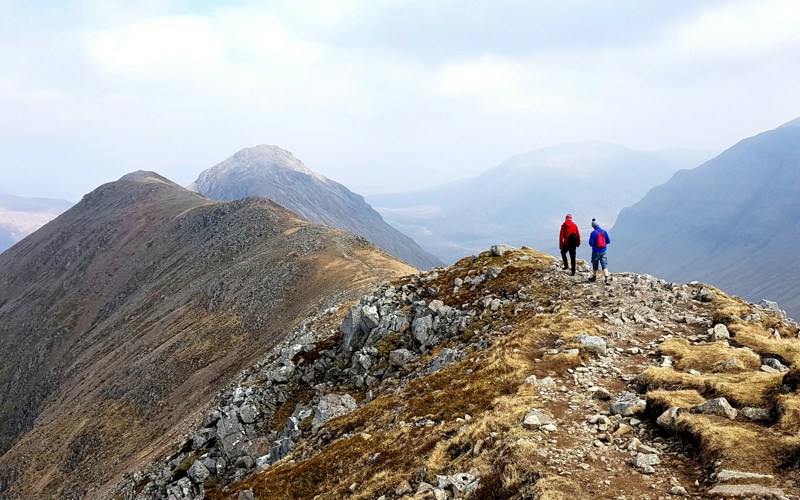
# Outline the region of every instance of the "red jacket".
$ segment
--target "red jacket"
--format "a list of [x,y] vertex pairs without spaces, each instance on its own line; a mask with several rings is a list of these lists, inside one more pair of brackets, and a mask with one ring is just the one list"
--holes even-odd
[[577,242],[576,247],[581,245],[579,229],[571,220],[566,220],[561,227],[559,241],[559,248],[562,249],[566,248],[568,245],[567,238],[568,240],[569,235],[574,234],[577,236]]

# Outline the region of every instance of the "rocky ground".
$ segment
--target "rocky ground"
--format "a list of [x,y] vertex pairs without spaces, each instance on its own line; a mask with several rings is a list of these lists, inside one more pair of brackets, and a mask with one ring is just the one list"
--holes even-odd
[[609,284],[587,282],[587,268],[573,277],[548,255],[500,246],[450,266],[384,284],[355,305],[309,319],[258,365],[242,373],[177,451],[165,461],[131,475],[118,491],[119,497],[140,499],[253,498],[580,498],[655,499],[678,497],[799,498],[800,408],[795,367],[800,360],[797,324],[786,318],[774,303],[756,307],[700,283],[674,284],[645,275],[615,274]]

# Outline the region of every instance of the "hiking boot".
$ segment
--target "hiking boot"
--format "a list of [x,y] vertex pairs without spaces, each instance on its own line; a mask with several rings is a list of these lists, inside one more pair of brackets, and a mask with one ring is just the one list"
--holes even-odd
[[593,276],[588,279],[589,282],[596,282],[596,278],[597,277]]
[[573,277],[576,273],[576,271],[574,270],[573,271],[572,269],[571,274]]
[[562,270],[567,270],[568,268],[568,266],[564,265],[562,268]]
[[610,276],[606,276],[604,279],[604,283],[607,285],[611,283],[612,279]]

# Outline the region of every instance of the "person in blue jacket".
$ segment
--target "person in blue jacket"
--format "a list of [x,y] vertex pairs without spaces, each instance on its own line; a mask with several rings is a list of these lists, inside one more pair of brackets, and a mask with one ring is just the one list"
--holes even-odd
[[607,268],[607,259],[606,254],[607,246],[611,241],[607,231],[601,228],[593,217],[591,224],[593,230],[590,235],[589,244],[592,249],[591,261],[593,269],[593,273],[588,281],[595,282],[601,268],[604,276],[604,283],[609,284],[612,279]]

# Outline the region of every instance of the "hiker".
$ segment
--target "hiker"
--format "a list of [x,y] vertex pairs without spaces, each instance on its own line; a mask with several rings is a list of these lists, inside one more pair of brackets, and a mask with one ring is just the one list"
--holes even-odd
[[560,252],[562,257],[564,270],[568,269],[567,253],[569,253],[571,265],[571,274],[575,276],[576,268],[576,250],[580,245],[580,234],[577,225],[573,223],[571,214],[567,214],[560,230],[559,242]]
[[593,217],[591,224],[593,230],[590,235],[589,244],[592,248],[592,254],[591,258],[593,273],[588,281],[595,282],[601,268],[604,275],[604,283],[609,284],[612,279],[607,268],[607,261],[606,252],[607,246],[611,241],[607,231],[601,228]]

